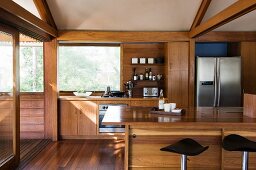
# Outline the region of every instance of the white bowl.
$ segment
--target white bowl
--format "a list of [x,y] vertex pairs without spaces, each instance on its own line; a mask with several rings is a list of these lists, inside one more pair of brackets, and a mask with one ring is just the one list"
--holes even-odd
[[78,93],[80,92],[73,92],[73,93],[75,96],[86,97],[90,96],[92,93],[92,92]]

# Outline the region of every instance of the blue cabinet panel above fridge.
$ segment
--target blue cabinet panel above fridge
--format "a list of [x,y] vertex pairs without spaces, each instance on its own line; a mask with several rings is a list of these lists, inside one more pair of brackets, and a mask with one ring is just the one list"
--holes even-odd
[[228,43],[223,42],[219,43],[215,43],[214,41],[214,43],[208,42],[209,43],[203,42],[205,43],[196,43],[195,56],[207,56],[211,57],[210,56],[214,57],[218,56],[221,57],[228,56]]

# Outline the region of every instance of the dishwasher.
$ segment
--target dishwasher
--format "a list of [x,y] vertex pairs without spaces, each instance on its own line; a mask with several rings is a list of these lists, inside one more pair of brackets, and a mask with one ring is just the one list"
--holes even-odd
[[127,104],[100,104],[99,107],[99,132],[102,133],[121,133],[125,132],[125,126],[123,125],[102,125],[102,121],[109,106],[127,106]]

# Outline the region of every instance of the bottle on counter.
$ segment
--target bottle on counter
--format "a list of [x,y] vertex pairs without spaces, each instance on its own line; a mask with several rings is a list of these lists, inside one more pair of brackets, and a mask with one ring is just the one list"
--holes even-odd
[[136,80],[134,81],[138,80],[138,75],[136,73],[136,68],[133,68],[133,80]]
[[150,67],[149,70],[149,80],[152,80],[153,79],[153,75]]
[[140,72],[139,79],[140,80],[144,80],[144,75],[141,73]]
[[159,101],[159,107],[158,105],[159,110],[163,110],[164,108],[164,100],[163,89],[160,90]]
[[149,80],[149,72],[147,67],[145,70],[145,80]]

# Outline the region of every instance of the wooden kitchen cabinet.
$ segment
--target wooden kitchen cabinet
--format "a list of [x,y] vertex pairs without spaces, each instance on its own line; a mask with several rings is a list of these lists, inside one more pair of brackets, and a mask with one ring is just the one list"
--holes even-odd
[[61,139],[93,139],[112,138],[113,136],[122,137],[123,134],[119,134],[99,133],[98,130],[99,113],[98,109],[100,104],[125,104],[129,106],[155,107],[158,106],[158,98],[108,98],[104,99],[102,98],[98,100],[93,99],[93,100],[82,99],[78,97],[72,97],[69,96],[65,97],[60,97],[58,105],[59,110],[58,111],[59,118],[58,119],[59,135]]
[[63,136],[69,136],[90,135],[96,135],[96,120],[97,106],[96,102],[86,101],[61,101],[60,104],[60,113],[59,118],[60,116],[60,122],[59,127],[60,125],[60,135]]
[[131,106],[135,106],[150,107],[158,107],[158,99],[152,100],[154,99],[150,100],[132,100],[131,102]]
[[177,107],[186,108],[188,108],[189,103],[188,102],[188,89],[189,79],[188,75],[189,71],[189,42],[169,42],[168,45],[168,75],[167,79],[168,79],[167,83],[168,87],[168,95],[167,95],[169,102],[173,102],[177,103]]
[[60,135],[77,135],[78,129],[78,119],[79,109],[77,109],[75,105],[71,104],[74,102],[72,101],[62,101],[60,104],[60,114],[59,116],[60,120],[59,124],[60,130]]
[[256,76],[255,71],[256,59],[255,54],[256,56],[256,42],[241,42],[241,50],[242,64],[243,74],[243,85],[244,93],[255,94],[256,94],[256,85],[255,87],[256,81]]
[[78,117],[78,135],[96,135],[96,122],[97,106],[96,102],[88,101],[79,101],[80,111]]

